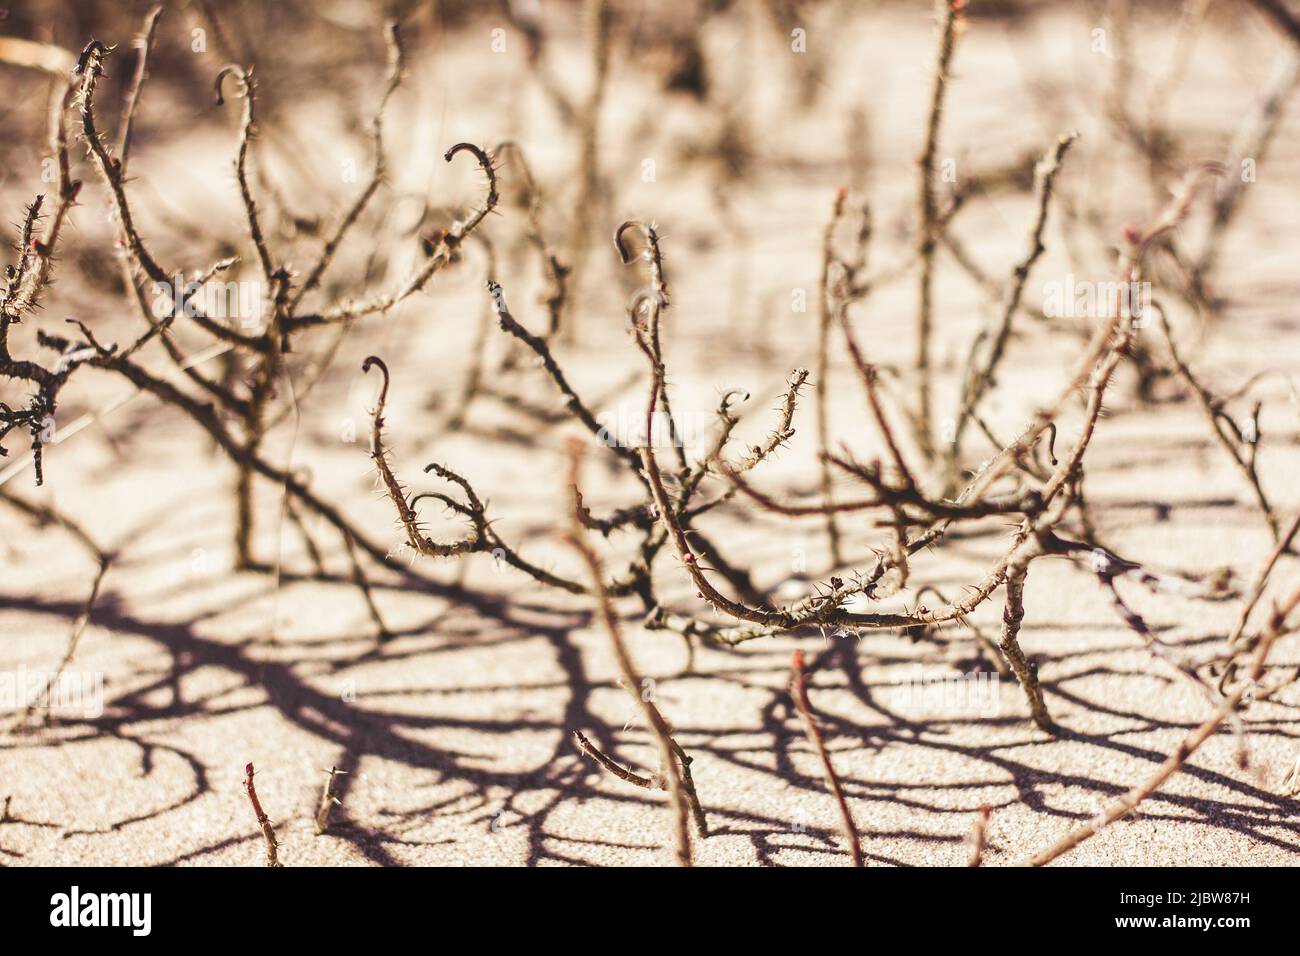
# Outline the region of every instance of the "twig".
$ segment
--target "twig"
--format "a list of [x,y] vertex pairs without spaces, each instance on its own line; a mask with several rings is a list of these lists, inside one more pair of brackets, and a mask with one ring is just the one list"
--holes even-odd
[[[625,220],[614,232],[614,244],[624,265],[629,265],[636,261],[627,251],[623,238],[625,232],[633,228],[640,229],[646,238],[646,251],[639,257],[648,260],[650,284],[646,294],[639,294],[634,298],[631,310],[633,323],[640,321],[640,309],[645,306],[649,343],[656,360],[662,368],[663,358],[661,335],[661,314],[669,303],[667,283],[664,276],[662,255],[656,227],[634,220]],[[673,413],[665,377],[660,375],[661,388],[660,401],[663,406],[671,443],[681,470],[687,469],[684,443],[679,434]],[[653,434],[647,433],[646,442],[655,440]]]
[[[662,771],[666,779],[672,803],[676,862],[682,866],[691,866],[692,857],[688,823],[694,801],[697,826],[702,826],[702,814],[692,785],[688,791],[688,779],[684,773],[685,759],[679,764],[679,759],[685,756],[672,737],[670,728],[653,701],[641,692],[642,682],[623,639],[604,585],[600,561],[582,536],[581,524],[576,516],[577,500],[575,496],[575,511],[572,528],[567,538],[568,542],[581,556],[589,571],[598,612],[611,642],[624,687],[636,700],[648,727],[654,735],[659,747]],[[575,444],[572,458],[570,488],[577,488],[581,455]]]
[[1258,432],[1250,436],[1251,453],[1245,456],[1240,449],[1241,436],[1229,418],[1227,427],[1224,421],[1227,417],[1221,402],[1202,385],[1179,354],[1163,308],[1153,302],[1171,359],[1179,376],[1194,396],[1208,420],[1215,438],[1224,449],[1250,486],[1275,542],[1279,540],[1281,535],[1278,517],[1264,491],[1257,471],[1254,448],[1260,439]]
[[[526,560],[493,530],[486,514],[486,506],[467,479],[436,462],[426,465],[424,470],[458,486],[465,494],[466,502],[462,503],[442,493],[425,492],[410,498],[391,467],[383,437],[384,414],[390,381],[387,365],[377,356],[368,356],[362,364],[363,374],[377,366],[384,378],[372,419],[370,454],[386,493],[396,508],[400,525],[411,548],[417,553],[433,557],[444,558],[479,552],[492,552],[502,560],[546,585],[577,594],[587,593],[587,589],[581,584],[554,574]],[[470,521],[472,528],[466,537],[448,544],[437,542],[424,533],[416,508],[422,498],[433,498]]]
[[624,768],[597,748],[581,731],[574,731],[574,739],[581,750],[596,761],[598,765],[619,779],[645,789],[665,789],[664,783],[660,780],[640,776],[629,769]]
[[805,684],[804,657],[802,650],[795,650],[792,655],[790,690],[796,708],[803,722],[806,735],[813,746],[821,763],[826,784],[837,803],[841,821],[841,826],[853,867],[863,867],[865,863],[861,850],[859,836],[852,814],[809,702]]
[[308,293],[318,285],[347,234],[359,218],[383,182],[386,171],[383,131],[383,117],[386,106],[400,84],[404,65],[404,52],[397,22],[391,20],[386,24],[384,35],[388,53],[388,67],[385,85],[371,123],[371,138],[374,155],[372,173],[368,182],[340,220],[334,232],[326,241],[316,262],[291,300],[291,307],[295,308]]
[[100,593],[102,582],[112,560],[112,555],[105,554],[100,557],[99,567],[93,580],[90,592],[81,611],[73,622],[64,654],[47,684],[44,692],[33,700],[29,700],[17,719],[16,725],[20,726],[26,722],[40,705],[40,701],[48,699],[60,685],[63,675],[75,654],[82,636],[91,618],[92,611]]
[[[817,359],[815,367],[815,418],[819,448],[823,455],[829,452],[831,443],[829,417],[831,395],[830,382],[830,345],[832,320],[831,283],[832,267],[835,261],[834,233],[843,217],[847,191],[841,188],[836,194],[832,208],[832,214],[823,232],[821,269],[818,291]],[[843,564],[840,534],[834,511],[830,509],[833,498],[832,476],[829,463],[823,459],[821,463],[821,486],[822,502],[825,507],[825,526],[832,565],[837,568]]]
[[315,827],[317,835],[323,835],[328,828],[333,807],[342,805],[335,793],[334,788],[335,778],[340,775],[347,775],[347,771],[339,770],[336,766],[327,771],[323,771],[327,777],[322,796],[315,819]]
[[986,831],[991,812],[990,806],[986,804],[980,807],[969,836],[970,852],[968,860],[968,867],[981,867],[986,841]]
[[1006,578],[1006,601],[1003,614],[1003,624],[999,647],[1025,693],[1029,706],[1031,717],[1038,726],[1049,733],[1055,733],[1055,727],[1050,717],[1036,676],[1019,645],[1017,638],[1024,616],[1023,593],[1027,567],[1014,565],[1008,568]]
[[154,41],[158,24],[166,8],[162,3],[152,8],[146,16],[143,30],[135,41],[140,53],[123,117],[117,149],[120,173],[125,177],[135,117],[144,83],[147,77],[148,61]]
[[[573,223],[567,257],[571,272],[570,287],[575,296],[581,294],[587,268],[588,251],[600,200],[600,116],[608,83],[614,10],[608,0],[584,0],[582,14],[583,26],[589,35],[592,79],[585,101],[575,115],[579,144],[578,193],[575,200]],[[563,327],[563,333],[571,339],[576,332],[574,321],[570,319]]]
[[259,801],[254,784],[254,767],[251,762],[246,765],[246,777],[244,785],[255,815],[257,823],[266,844],[266,867],[283,867],[278,858],[278,850],[279,844],[271,824]]
[[103,579],[115,557],[114,553],[103,548],[76,522],[60,511],[50,506],[35,504],[0,487],[0,501],[35,519],[40,523],[51,523],[60,526],[76,539],[81,546],[92,555],[98,566],[90,591],[81,611],[72,624],[64,654],[42,693],[27,702],[14,723],[15,728],[24,725],[38,707],[40,701],[47,699],[59,685],[66,669],[73,659],[83,633],[88,625],[102,586]]
[[1278,560],[1290,547],[1300,530],[1300,512],[1295,517],[1279,537],[1277,543],[1268,557],[1258,570],[1249,590],[1247,599],[1243,604],[1237,620],[1227,638],[1227,643],[1230,648],[1236,647],[1245,630],[1249,616],[1262,596],[1270,576]]
[[1243,121],[1234,136],[1227,159],[1237,174],[1227,178],[1220,188],[1214,204],[1213,217],[1202,244],[1199,254],[1191,265],[1190,283],[1194,294],[1203,296],[1216,266],[1224,236],[1242,205],[1247,180],[1241,164],[1248,159],[1257,167],[1264,159],[1286,113],[1285,106],[1300,81],[1300,46],[1287,52],[1253,109]]
[[915,368],[918,379],[918,437],[922,452],[928,460],[934,455],[931,401],[931,358],[934,264],[934,254],[938,238],[938,204],[934,182],[940,127],[959,20],[965,5],[964,0],[937,0],[941,26],[924,148],[918,160],[919,174],[919,209],[917,239],[917,254],[920,261]]
[[449,229],[440,231],[438,240],[424,264],[396,288],[388,292],[374,294],[366,298],[345,302],[319,313],[291,316],[285,323],[287,331],[315,325],[348,322],[369,315],[388,312],[422,289],[437,273],[450,264],[463,243],[496,207],[499,200],[496,173],[492,158],[482,148],[470,143],[457,143],[444,153],[444,160],[449,163],[461,152],[469,152],[477,162],[486,179],[486,194],[482,205]]
[[[1011,335],[1013,320],[1020,306],[1024,289],[1031,270],[1045,250],[1043,237],[1055,180],[1065,154],[1077,137],[1077,133],[1068,133],[1059,137],[1052,150],[1040,160],[1035,169],[1035,183],[1037,195],[1036,216],[1030,229],[1028,248],[1014,269],[1003,300],[1000,319],[994,329],[985,328],[979,333],[971,347],[962,400],[949,453],[950,464],[955,468],[963,432],[985,393],[996,384],[996,373]],[[988,346],[982,362],[978,360],[985,342]]]
[[549,282],[549,287],[543,299],[549,317],[548,336],[554,336],[559,330],[568,295],[568,277],[571,270],[553,252],[545,237],[542,226],[542,192],[522,149],[515,141],[504,141],[496,148],[495,155],[501,157],[509,153],[515,157],[523,179],[529,228],[529,239],[535,248]]
[[1037,866],[1046,865],[1098,833],[1106,826],[1131,812],[1180,770],[1193,753],[1215,733],[1221,723],[1236,711],[1248,692],[1252,692],[1262,674],[1269,651],[1284,629],[1286,618],[1300,601],[1299,589],[1276,609],[1267,629],[1261,636],[1249,675],[1214,711],[1203,723],[1189,733],[1180,744],[1150,776],[1113,801],[1096,817],[1075,827],[1056,843],[1030,858],[1026,865]]
[[[496,281],[488,281],[487,288],[494,301],[501,329],[522,342],[535,353],[560,393],[566,407],[594,437],[601,438],[602,426],[574,390],[556,361],[546,340],[529,332],[514,318],[506,304],[502,287]],[[621,445],[605,442],[606,446],[635,472],[640,470],[640,460],[634,451]]]
[[359,560],[356,551],[356,546],[351,535],[345,533],[343,537],[346,550],[352,570],[353,579],[354,583],[361,592],[371,618],[376,628],[376,640],[382,644],[391,638],[391,632],[387,626],[375,600],[372,589]]

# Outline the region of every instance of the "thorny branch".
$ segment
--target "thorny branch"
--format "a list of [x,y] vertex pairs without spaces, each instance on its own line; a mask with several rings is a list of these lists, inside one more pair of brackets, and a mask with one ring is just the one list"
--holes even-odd
[[816,751],[821,764],[828,789],[837,802],[842,829],[853,866],[860,867],[865,865],[856,824],[818,726],[816,717],[808,700],[804,667],[804,656],[802,650],[795,650],[792,656],[790,688],[792,699],[803,723],[806,735]]
[[1098,834],[1103,828],[1130,813],[1182,768],[1199,747],[1215,733],[1224,720],[1235,714],[1247,696],[1258,691],[1257,684],[1264,672],[1268,655],[1276,640],[1288,629],[1287,618],[1300,602],[1299,589],[1277,607],[1259,640],[1247,676],[1200,725],[1191,731],[1178,746],[1150,776],[1114,800],[1097,816],[1075,827],[1054,844],[1031,857],[1027,865],[1038,866],[1047,865],[1084,841]]
[[257,824],[265,842],[266,850],[266,866],[273,868],[283,867],[283,863],[278,859],[278,849],[280,845],[270,821],[262,807],[256,791],[254,780],[254,767],[251,762],[246,765],[244,786],[255,816]]
[[[942,120],[965,3],[940,2],[938,50],[921,155],[915,248],[902,268],[865,273],[872,218],[864,202],[851,254],[836,250],[836,232],[848,221],[849,193],[837,191],[822,239],[815,372],[818,487],[770,492],[756,471],[790,443],[806,369],[791,373],[766,438],[737,454],[729,450],[745,393],[735,389],[722,396],[710,441],[701,453],[686,447],[674,409],[666,351],[670,299],[660,232],[650,220],[626,219],[613,232],[620,263],[645,266],[645,280],[627,307],[628,328],[648,374],[641,444],[613,441],[566,365],[561,316],[574,317],[568,270],[587,266],[588,237],[600,216],[599,115],[607,84],[613,16],[609,3],[588,4],[595,78],[583,105],[552,84],[548,92],[580,131],[581,176],[566,266],[551,250],[552,214],[518,144],[503,142],[493,153],[464,141],[444,152],[446,163],[467,152],[486,180],[484,197],[470,212],[426,236],[425,260],[391,289],[361,288],[344,301],[330,295],[339,249],[358,232],[388,179],[384,115],[402,81],[406,57],[395,21],[386,25],[387,70],[370,125],[371,175],[297,274],[266,213],[279,199],[263,182],[256,199],[248,171],[259,128],[253,67],[226,65],[214,77],[218,104],[230,80],[242,101],[235,157],[235,183],[270,319],[256,330],[205,314],[201,287],[238,261],[229,251],[151,306],[146,284],[172,289],[177,276],[152,253],[128,194],[127,160],[163,7],[150,10],[138,40],[139,56],[113,147],[96,114],[97,87],[113,47],[92,39],[63,83],[49,132],[57,176],[51,191],[34,197],[18,224],[18,248],[0,286],[0,375],[30,390],[17,407],[0,402],[0,437],[27,432],[37,485],[47,477],[44,459],[62,389],[83,366],[118,377],[188,418],[235,466],[237,565],[256,571],[254,481],[276,484],[319,575],[326,562],[304,519],[311,515],[336,531],[381,640],[389,636],[363,562],[396,567],[401,558],[311,488],[302,470],[269,458],[265,439],[288,412],[301,364],[290,347],[333,325],[336,337],[317,359],[314,385],[357,320],[394,311],[464,256],[466,239],[482,240],[489,297],[463,411],[485,377],[520,372],[511,359],[494,371],[482,361],[493,317],[516,356],[529,354],[563,407],[549,420],[571,423],[607,451],[615,477],[604,513],[583,500],[578,450],[569,477],[572,522],[560,529],[582,560],[590,580],[574,580],[524,557],[501,537],[471,480],[437,462],[424,469],[452,490],[411,493],[396,474],[384,428],[392,381],[383,359],[366,357],[361,371],[379,368],[382,380],[370,422],[370,458],[408,554],[448,559],[484,552],[542,585],[592,600],[612,646],[622,685],[633,695],[661,757],[657,774],[636,774],[575,729],[577,748],[623,783],[669,793],[676,861],[692,863],[691,818],[701,839],[708,831],[687,755],[633,666],[615,601],[635,596],[646,628],[726,647],[773,635],[880,630],[933,634],[946,622],[974,628],[968,617],[1002,590],[1002,629],[996,646],[1025,693],[1029,716],[1042,730],[1055,730],[1036,668],[1020,644],[1030,564],[1049,556],[1067,558],[1095,575],[1122,621],[1157,655],[1210,689],[1197,669],[1208,664],[1219,679],[1215,709],[1153,775],[1030,862],[1048,863],[1148,799],[1249,697],[1262,700],[1288,683],[1260,684],[1270,648],[1286,632],[1300,592],[1280,604],[1263,630],[1248,629],[1274,568],[1300,532],[1300,515],[1286,527],[1262,486],[1257,465],[1260,405],[1240,424],[1183,359],[1162,308],[1155,307],[1173,368],[1251,488],[1276,546],[1257,572],[1223,651],[1200,664],[1177,661],[1117,589],[1117,582],[1198,601],[1235,597],[1232,576],[1159,573],[1096,544],[1083,495],[1085,459],[1123,364],[1140,362],[1139,317],[1128,307],[1095,323],[1058,393],[1036,409],[1010,442],[996,439],[981,410],[998,383],[1032,272],[1041,255],[1058,172],[1075,136],[1062,135],[1035,168],[1028,246],[1003,285],[979,270],[947,229],[971,188],[956,189],[946,209],[936,184]],[[122,347],[101,342],[94,322],[71,320],[64,336],[37,330],[43,361],[11,355],[9,331],[37,313],[54,274],[57,246],[83,189],[73,173],[63,115],[75,107],[88,158],[109,195],[127,296],[146,325]],[[710,520],[747,506],[795,520],[818,519],[826,526],[830,566],[802,598],[783,604],[713,542]],[[943,462],[936,461],[933,409],[936,248],[944,244],[999,306],[975,340],[961,381],[955,438]],[[875,287],[918,267],[914,410],[898,402],[871,338],[854,330],[854,313]],[[498,171],[521,176],[527,244],[538,254],[547,286],[541,335],[508,309],[487,218],[501,206]],[[1184,266],[1172,239],[1199,190],[1222,167],[1201,163],[1174,184],[1172,199],[1144,229],[1130,227],[1119,250],[1117,277],[1127,284],[1144,277],[1148,253],[1158,250]],[[987,530],[995,522],[1006,549],[949,601],[923,578],[925,557],[954,531]],[[860,457],[837,443],[828,409],[837,333],[861,387],[875,450]],[[837,803],[851,858],[862,866],[860,838],[807,696],[802,651],[795,651],[789,690]],[[95,555],[99,568],[57,673],[71,662],[114,556],[57,513],[0,491],[3,500],[31,516],[64,524]],[[1204,255],[1184,271],[1191,301],[1239,200],[1236,186],[1220,193]],[[247,375],[210,378],[177,343],[179,333],[199,335]],[[1295,79],[1293,69],[1266,96],[1251,141],[1266,144]],[[993,443],[994,455],[965,474],[960,438],[972,423]],[[420,510],[427,500],[441,505],[465,530],[449,541],[431,535]],[[276,837],[256,795],[250,762],[244,784],[267,849],[267,866],[279,866]],[[592,542],[631,545],[625,569],[608,580]],[[696,601],[663,598],[663,563],[692,587]],[[336,798],[332,768],[316,814],[317,833],[325,833]],[[982,862],[988,812],[984,807],[972,832],[971,865]],[[1254,4],[1290,35],[1296,22],[1282,4]],[[1079,426],[1058,458],[1055,442],[1072,419]],[[160,349],[172,365],[155,372],[145,348]],[[832,494],[836,476],[856,484],[858,494]],[[493,381],[491,393],[528,402]],[[1145,140],[1156,166],[1155,125]]]
[[[707,829],[689,770],[691,760],[674,740],[670,728],[650,694],[643,691],[643,684],[624,641],[610,601],[603,585],[603,574],[599,560],[582,536],[581,523],[577,517],[577,510],[580,506],[580,495],[574,494],[574,517],[568,541],[583,559],[589,570],[601,620],[611,642],[618,665],[623,686],[638,702],[645,722],[654,735],[659,749],[661,771],[666,780],[672,803],[676,860],[680,866],[690,866],[693,860],[688,825],[688,815],[693,811],[701,836],[707,835]],[[573,457],[571,487],[577,489],[581,458],[576,448]]]

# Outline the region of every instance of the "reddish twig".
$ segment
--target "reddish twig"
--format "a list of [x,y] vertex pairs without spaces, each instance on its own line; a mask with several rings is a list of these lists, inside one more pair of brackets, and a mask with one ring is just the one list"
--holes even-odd
[[865,865],[860,845],[859,835],[840,782],[834,768],[807,696],[804,669],[804,656],[802,650],[795,650],[792,656],[790,690],[796,708],[804,724],[805,731],[820,760],[827,786],[837,803],[840,815],[842,828],[853,866],[860,867]]
[[254,781],[254,767],[251,762],[246,765],[246,777],[244,785],[255,815],[257,823],[266,844],[266,867],[283,867],[278,858],[278,850],[279,844],[269,819],[263,809],[256,792]]
[[1222,722],[1235,714],[1244,699],[1255,690],[1271,648],[1286,626],[1286,618],[1300,602],[1300,589],[1277,608],[1266,630],[1260,637],[1249,673],[1237,688],[1225,698],[1209,717],[1189,733],[1179,745],[1149,777],[1114,800],[1097,816],[1075,827],[1057,842],[1029,859],[1027,865],[1036,866],[1046,865],[1098,833],[1105,827],[1131,812],[1181,769],[1194,752],[1215,733]]
[[968,861],[968,867],[981,867],[986,843],[986,831],[991,812],[990,806],[986,804],[980,807],[972,827],[969,839],[970,847],[970,855]]

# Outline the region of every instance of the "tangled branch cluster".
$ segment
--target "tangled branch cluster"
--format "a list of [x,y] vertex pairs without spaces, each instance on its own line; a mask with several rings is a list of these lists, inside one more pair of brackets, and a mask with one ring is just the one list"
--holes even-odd
[[[1042,253],[1058,183],[1077,135],[1062,133],[1036,163],[1025,253],[1002,280],[980,276],[998,305],[969,346],[948,443],[940,445],[932,360],[935,259],[944,249],[970,269],[951,227],[967,199],[963,191],[942,195],[935,179],[945,102],[964,4],[944,4],[921,168],[915,248],[903,264],[873,271],[871,210],[843,189],[834,196],[822,246],[815,371],[792,369],[764,440],[734,448],[741,393],[723,394],[706,447],[691,453],[682,439],[665,347],[669,256],[655,224],[627,219],[612,232],[618,262],[645,272],[626,309],[627,353],[643,364],[644,442],[636,447],[610,442],[590,397],[581,395],[563,366],[562,318],[572,304],[569,282],[599,211],[594,201],[580,208],[566,266],[543,231],[542,194],[518,145],[453,144],[444,160],[467,154],[485,176],[485,195],[472,211],[424,237],[424,262],[398,285],[321,302],[324,276],[386,179],[383,111],[402,81],[404,54],[396,24],[387,29],[388,70],[371,127],[371,175],[328,232],[308,268],[296,271],[268,235],[250,161],[258,138],[257,83],[252,66],[226,65],[213,78],[218,106],[231,94],[242,102],[234,167],[248,241],[265,291],[266,325],[253,331],[205,314],[202,283],[236,265],[231,256],[205,266],[159,311],[145,290],[173,283],[136,223],[126,175],[132,126],[161,9],[146,20],[139,64],[114,148],[97,114],[97,86],[114,49],[92,40],[77,59],[51,128],[59,178],[51,193],[34,197],[22,216],[18,252],[0,290],[0,374],[28,388],[24,402],[0,405],[0,438],[25,432],[38,486],[50,475],[43,456],[65,387],[86,368],[118,377],[180,413],[218,446],[234,468],[235,560],[239,569],[269,570],[254,548],[256,481],[278,486],[318,568],[321,551],[297,515],[307,512],[337,532],[382,639],[388,632],[370,587],[370,575],[399,563],[401,556],[265,451],[265,438],[326,371],[340,338],[326,344],[306,383],[293,359],[332,329],[340,337],[360,318],[389,313],[461,259],[467,241],[481,239],[496,270],[483,225],[500,205],[499,178],[516,174],[526,198],[526,228],[549,286],[539,322],[515,317],[501,276],[488,272],[484,307],[513,350],[493,375],[484,375],[482,339],[453,426],[471,401],[489,392],[534,415],[506,385],[510,377],[544,376],[578,434],[567,485],[572,508],[556,529],[580,555],[587,574],[579,579],[545,568],[502,533],[472,477],[441,461],[424,468],[441,490],[412,490],[392,464],[384,420],[394,378],[381,355],[367,357],[361,369],[383,378],[370,423],[370,457],[408,553],[445,560],[486,552],[544,586],[591,601],[610,640],[621,678],[658,746],[660,768],[651,776],[635,773],[575,729],[576,744],[601,768],[630,785],[670,795],[676,860],[691,863],[693,841],[707,838],[707,793],[700,793],[667,714],[640,691],[642,679],[622,637],[631,600],[644,628],[725,649],[776,635],[887,630],[945,640],[975,639],[1022,688],[1027,716],[1046,734],[1059,731],[1020,636],[1034,564],[1059,557],[1087,568],[1136,639],[1203,692],[1214,710],[1155,775],[1030,862],[1048,863],[1140,803],[1248,701],[1278,693],[1296,674],[1268,677],[1269,649],[1291,629],[1300,592],[1279,603],[1263,626],[1251,622],[1274,565],[1291,547],[1300,524],[1280,514],[1259,475],[1259,404],[1253,405],[1248,435],[1226,406],[1184,359],[1162,302],[1155,303],[1166,361],[1154,357],[1145,317],[1127,304],[1092,325],[1057,391],[1011,436],[997,436],[985,416],[1011,342],[1026,314],[1025,287]],[[1172,375],[1193,400],[1254,498],[1276,548],[1247,587],[1239,574],[1190,575],[1150,568],[1105,546],[1096,533],[1084,491],[1089,451],[1121,368]],[[37,315],[53,277],[60,239],[84,189],[73,177],[68,112],[77,115],[80,142],[112,207],[123,281],[138,314],[139,332],[127,343],[102,343],[82,320],[60,335],[40,330],[33,359],[11,355],[10,330]],[[822,523],[831,560],[806,597],[785,603],[703,525],[723,506]],[[1202,162],[1175,179],[1168,203],[1146,224],[1120,235],[1113,277],[1126,286],[1150,280],[1156,263],[1184,263],[1177,230],[1222,169]],[[1203,660],[1182,658],[1129,604],[1129,587],[1194,601],[1243,600],[1238,624],[1222,648]],[[862,339],[859,320],[875,289],[914,272],[917,284],[915,364],[905,372],[881,366]],[[928,554],[974,526],[1006,525],[1002,554],[949,601],[926,579]],[[880,455],[865,462],[834,442],[827,408],[833,351],[847,354]],[[801,401],[815,387],[818,493],[795,495],[765,486],[762,466],[788,445],[802,416]],[[820,733],[802,655],[794,657],[791,696],[838,804],[848,853],[862,864],[861,839]],[[634,491],[616,510],[596,514],[583,499],[583,466],[588,446],[607,457]],[[180,326],[205,338],[203,353],[230,353],[243,374],[219,380],[176,343]],[[595,156],[595,124],[608,50],[596,45],[596,83],[587,106],[568,105],[584,134],[584,157]],[[1203,307],[1210,279],[1207,265],[1161,293]],[[438,539],[421,514],[437,504],[465,523],[462,537]],[[987,639],[969,621],[978,607],[1001,601],[1001,634]],[[275,836],[257,798],[249,763],[246,784],[272,865],[279,865]],[[610,573],[599,550],[616,535],[635,541],[630,560]],[[317,822],[324,833],[334,798],[332,770]],[[975,432],[990,446],[981,460],[966,445]],[[972,858],[978,864],[984,843],[982,815]],[[667,448],[654,439],[659,421],[667,422]],[[695,599],[665,596],[683,583]],[[1233,213],[1218,206],[1219,232]]]

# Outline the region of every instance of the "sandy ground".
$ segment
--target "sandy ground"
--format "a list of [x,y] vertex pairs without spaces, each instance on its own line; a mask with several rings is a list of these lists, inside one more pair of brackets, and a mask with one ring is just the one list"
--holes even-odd
[[[260,552],[281,557],[281,575],[231,573],[230,468],[186,422],[141,396],[105,414],[130,388],[104,376],[77,393],[68,417],[100,414],[94,425],[49,451],[43,490],[22,473],[9,488],[64,509],[117,554],[72,668],[104,678],[102,715],[55,714],[43,727],[0,735],[0,798],[12,794],[11,819],[0,824],[2,864],[259,865],[263,852],[241,781],[250,760],[287,864],[661,865],[671,859],[666,800],[601,774],[571,743],[580,728],[642,773],[654,770],[654,747],[585,603],[547,591],[484,555],[379,574],[378,600],[394,638],[380,647],[339,545],[318,527],[330,575],[317,580],[271,486],[261,488]],[[1127,630],[1087,569],[1048,559],[1031,568],[1023,639],[1064,733],[1054,739],[1030,726],[1014,682],[955,697],[925,683],[981,667],[968,630],[917,643],[895,634],[786,636],[689,656],[680,638],[643,630],[627,604],[626,638],[686,751],[713,833],[694,848],[705,865],[845,865],[834,805],[786,692],[791,649],[807,650],[812,694],[872,865],[961,865],[977,808],[989,804],[988,863],[1019,862],[1152,771],[1209,709],[1200,693]],[[749,95],[773,143],[772,154],[731,198],[743,242],[720,230],[707,176],[674,166],[673,142],[694,120],[647,104],[638,77],[615,78],[603,159],[615,184],[608,226],[629,212],[660,222],[673,287],[668,362],[679,411],[703,422],[727,386],[752,392],[740,441],[764,434],[788,370],[813,363],[814,315],[789,311],[792,290],[816,288],[819,239],[836,185],[854,181],[876,202],[878,262],[902,258],[931,52],[929,17],[907,6],[845,23],[816,116],[791,108],[780,69],[758,70]],[[436,459],[467,475],[488,498],[501,532],[538,563],[577,575],[579,563],[555,538],[569,425],[537,430],[487,400],[475,406],[469,432],[443,433],[436,404],[455,394],[483,300],[481,264],[471,259],[393,315],[360,323],[343,347],[336,368],[271,445],[386,542],[400,540],[366,457],[365,425],[375,383],[360,376],[360,358],[377,352],[393,365],[395,393],[388,425],[398,470],[417,488],[423,463]],[[1128,374],[1119,381],[1090,454],[1089,489],[1103,541],[1123,555],[1162,570],[1255,572],[1271,543],[1247,490],[1190,403],[1137,404]],[[1082,134],[1062,189],[1098,208],[1103,240],[1155,208],[1141,179],[1113,173],[1138,161],[1108,141],[1094,99],[1102,65],[1088,47],[1091,20],[1047,13],[1020,31],[980,22],[963,38],[944,140],[959,169],[995,167],[1073,127]],[[1297,115],[1285,121],[1224,249],[1221,320],[1206,329],[1175,313],[1191,359],[1224,392],[1265,369],[1261,475],[1285,514],[1300,504],[1297,410],[1286,378],[1300,371]],[[1239,767],[1237,735],[1216,735],[1156,797],[1066,858],[1075,865],[1289,865],[1300,862],[1300,805],[1279,784],[1300,755],[1300,687],[1249,710],[1249,769]],[[397,106],[437,122],[398,124],[393,151],[514,137],[530,149],[542,182],[564,183],[570,155],[549,137],[543,101],[510,97],[510,65],[456,48],[416,69]],[[0,508],[0,669],[54,667],[95,570],[69,537]],[[171,262],[207,262],[207,247],[188,253],[185,222],[238,236],[229,129],[215,122],[163,137],[164,87],[144,114],[133,187]],[[1284,47],[1258,23],[1213,24],[1169,108],[1191,158],[1217,158]],[[615,420],[642,407],[641,366],[622,328],[614,257],[602,238],[581,338],[559,354],[577,386]],[[789,599],[826,569],[818,521],[787,522],[736,506],[702,523],[733,559]],[[1056,388],[1079,347],[1070,334],[1034,326],[1014,340],[991,424],[1007,433]],[[1124,595],[1181,653],[1202,653],[1231,628],[1238,606],[1152,596],[1132,587]],[[1030,199],[1017,193],[974,201],[956,230],[1001,278],[1023,245]],[[955,593],[1003,554],[1008,527],[995,520],[916,560],[909,606],[922,583]],[[910,355],[913,280],[882,289],[854,314],[876,362],[904,364]],[[940,288],[939,363],[954,374],[989,303],[948,263]],[[765,488],[790,492],[815,488],[810,397],[791,447],[755,475]],[[831,378],[837,433],[862,455],[879,454],[847,366],[838,357]],[[874,163],[865,178],[844,161],[844,116],[867,96]],[[97,292],[66,282],[48,314],[95,316],[114,329]],[[628,503],[629,488],[596,458],[586,474],[595,510]],[[312,822],[327,767],[346,768],[332,831],[317,837]],[[659,566],[660,593],[682,609],[708,614],[672,560]],[[1055,231],[1029,290],[1074,269]],[[517,316],[539,322],[532,275],[503,283]],[[884,541],[880,531],[851,521],[851,558],[861,567]],[[110,241],[95,198],[73,241],[86,250]],[[464,201],[478,181],[439,170],[440,201]],[[336,110],[306,103],[302,127],[327,140]],[[555,402],[540,372],[526,366],[519,387],[542,404]],[[1082,259],[1105,276],[1104,241],[1087,236]],[[1151,29],[1149,72],[1159,74],[1170,44]],[[972,620],[994,634],[1002,606],[992,600]],[[636,179],[643,156],[661,156],[657,182]],[[1300,642],[1280,644],[1277,660],[1300,664]],[[600,553],[614,567],[627,545],[615,537]],[[1299,566],[1286,558],[1276,576],[1294,584]],[[421,161],[397,174],[399,184],[423,176]],[[19,203],[23,182],[9,179],[3,191]],[[956,400],[948,373],[939,404]]]

